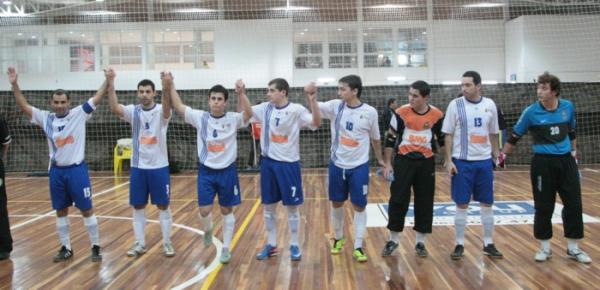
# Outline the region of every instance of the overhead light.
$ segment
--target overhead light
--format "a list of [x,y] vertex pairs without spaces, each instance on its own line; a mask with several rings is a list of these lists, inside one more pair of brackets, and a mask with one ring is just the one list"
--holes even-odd
[[497,85],[498,83],[498,81],[492,80],[486,80],[482,81],[482,84],[487,85]]
[[334,82],[335,80],[335,78],[329,77],[322,77],[317,79],[317,82],[321,84],[327,84],[331,82]]
[[215,10],[213,9],[195,8],[188,8],[184,9],[178,9],[174,10],[174,12],[179,13],[206,13],[215,12]]
[[34,35],[31,36],[32,39],[36,39],[37,37]]
[[309,30],[306,28],[305,27],[304,32],[307,32]]
[[102,10],[97,10],[95,11],[81,11],[80,13],[81,15],[90,16],[102,16],[117,15],[122,14],[121,12]]
[[104,2],[104,0],[96,0],[96,2]]
[[337,28],[337,31],[342,31],[344,29],[341,28]]
[[8,5],[7,6],[12,4],[12,2],[7,0],[6,0],[2,2],[4,5]]
[[388,76],[386,79],[389,81],[395,82],[404,81],[406,80],[406,77],[404,76]]
[[462,83],[459,81],[442,81],[442,84],[445,85],[459,85]]
[[24,34],[19,32],[19,33],[16,35],[21,36]]
[[463,6],[463,7],[468,8],[486,8],[501,7],[505,5],[502,3],[483,2],[482,2],[479,3],[469,4]]
[[304,35],[305,33],[304,32],[300,32],[300,35]]
[[415,6],[400,4],[385,4],[383,5],[379,5],[371,6],[368,8],[377,9],[400,9],[411,8]]
[[270,10],[279,11],[302,11],[309,10],[313,9],[311,7],[301,6],[279,6],[281,7],[276,7],[270,8]]

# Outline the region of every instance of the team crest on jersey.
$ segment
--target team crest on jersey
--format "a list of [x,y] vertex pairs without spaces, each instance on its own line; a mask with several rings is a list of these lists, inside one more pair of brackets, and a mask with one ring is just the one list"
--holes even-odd
[[565,120],[567,120],[567,114],[566,110],[562,110],[561,115],[562,115],[562,119]]
[[58,130],[59,132],[63,130],[65,127],[65,125],[61,126],[58,126]]
[[429,129],[430,127],[430,123],[429,122],[425,122],[423,128],[424,129]]

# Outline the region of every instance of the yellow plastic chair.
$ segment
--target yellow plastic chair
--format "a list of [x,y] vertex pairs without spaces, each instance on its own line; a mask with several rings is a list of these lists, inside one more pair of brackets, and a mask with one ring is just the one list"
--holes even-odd
[[113,156],[114,168],[114,174],[116,175],[122,171],[122,162],[125,160],[130,160],[132,156],[132,138],[125,138],[117,140],[117,144],[114,148]]

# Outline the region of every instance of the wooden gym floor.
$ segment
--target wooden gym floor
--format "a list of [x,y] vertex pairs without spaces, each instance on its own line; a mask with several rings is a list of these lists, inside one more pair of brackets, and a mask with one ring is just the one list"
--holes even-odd
[[[591,289],[600,287],[600,223],[585,223],[585,240],[579,244],[595,261],[590,265],[582,265],[568,259],[565,252],[566,244],[561,224],[555,224],[552,245],[554,257],[546,263],[536,263],[532,258],[539,245],[532,235],[532,225],[496,225],[494,235],[495,244],[506,256],[501,260],[493,261],[481,254],[482,226],[468,226],[466,234],[466,255],[462,261],[452,261],[449,256],[454,246],[454,228],[450,226],[435,226],[426,243],[430,254],[428,258],[419,258],[414,253],[415,232],[409,227],[401,234],[401,244],[392,257],[382,258],[380,252],[388,236],[385,227],[369,227],[365,241],[368,262],[361,264],[354,262],[351,255],[353,235],[351,206],[346,205],[345,235],[350,239],[341,255],[335,256],[329,254],[331,234],[325,170],[304,170],[303,175],[305,202],[301,209],[300,243],[303,254],[301,262],[290,262],[286,213],[280,205],[278,212],[278,236],[280,255],[265,261],[256,261],[255,255],[265,242],[265,237],[257,174],[240,174],[243,202],[235,209],[236,225],[231,263],[225,266],[218,265],[217,246],[222,235],[220,212],[214,209],[216,244],[205,249],[199,227],[196,194],[196,177],[194,171],[171,177],[171,206],[174,224],[172,238],[177,254],[174,258],[164,258],[161,249],[161,236],[156,207],[149,207],[146,241],[149,252],[139,258],[129,258],[124,254],[134,241],[131,220],[132,211],[128,204],[128,176],[115,178],[105,173],[92,173],[95,208],[99,221],[104,260],[100,263],[91,263],[88,236],[79,213],[71,209],[71,239],[75,256],[67,262],[53,264],[52,257],[59,248],[54,215],[50,205],[47,177],[26,177],[14,174],[7,176],[8,203],[14,244],[11,260],[0,262],[0,289],[56,288],[61,289],[168,289],[357,289],[498,289]],[[520,201],[532,199],[527,168],[523,167],[496,173],[496,201]],[[582,168],[583,213],[594,217],[600,216],[600,171],[598,167]],[[388,185],[381,178],[372,176],[369,203],[386,203],[389,193]],[[449,202],[449,179],[445,173],[437,172],[436,202]]]

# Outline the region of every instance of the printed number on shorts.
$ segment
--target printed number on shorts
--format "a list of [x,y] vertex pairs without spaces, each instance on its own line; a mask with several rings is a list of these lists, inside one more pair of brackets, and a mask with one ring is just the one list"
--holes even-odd
[[83,189],[84,195],[84,197],[88,199],[92,198],[91,197],[91,191],[90,187],[86,187]]
[[296,195],[296,187],[294,186],[291,187],[292,193],[292,197],[295,197]]

